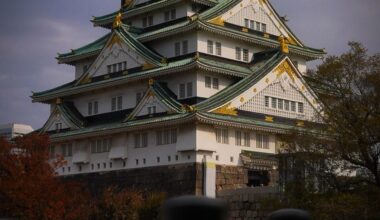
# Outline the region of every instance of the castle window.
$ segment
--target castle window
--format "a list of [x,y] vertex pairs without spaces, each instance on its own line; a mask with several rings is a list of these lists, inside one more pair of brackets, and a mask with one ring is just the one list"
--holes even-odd
[[94,170],[94,164],[91,164],[91,169]]
[[103,167],[105,170],[106,166],[106,163],[103,163]]
[[88,69],[88,65],[84,65],[83,68],[83,73],[87,73],[86,72]]
[[147,159],[143,158],[143,164],[146,164],[146,160]]
[[123,161],[123,167],[126,167],[126,161]]
[[103,138],[105,139],[99,139],[93,140],[90,142],[91,148],[91,153],[100,153],[109,152],[112,144],[112,139],[108,138]]
[[172,9],[171,12],[171,18],[172,20],[176,19],[176,9]]
[[221,56],[222,54],[222,50],[221,43],[220,42],[216,42],[215,44],[216,50],[216,55]]
[[267,31],[267,25],[263,23],[262,24],[262,32],[266,33]]
[[147,107],[148,113],[148,115],[151,115],[156,113],[156,106],[150,106],[152,107]]
[[72,155],[72,143],[67,143],[69,144],[62,144],[61,147],[62,156],[65,157],[71,157]]
[[243,61],[248,62],[249,60],[249,50],[247,49],[243,49]]
[[109,65],[107,67],[107,72],[108,74],[112,73],[112,67],[113,66]]
[[278,99],[278,109],[282,110],[283,108],[283,104],[284,100],[282,99]]
[[304,104],[300,102],[298,104],[298,112],[300,113],[304,113]]
[[80,164],[78,167],[78,171],[81,172],[82,170],[82,166]]
[[113,167],[113,163],[111,161],[109,164],[110,169],[111,168]]
[[93,113],[96,114],[98,114],[98,101],[94,101],[93,104],[94,109]]
[[219,82],[218,78],[213,78],[213,89],[217,89],[218,91],[219,87]]
[[116,96],[118,97],[113,97],[111,100],[111,111],[115,111],[123,109],[122,108],[122,96]]
[[219,155],[216,155],[216,161],[219,161]]
[[255,27],[254,26],[255,22],[252,20],[250,20],[250,29],[254,29]]
[[143,17],[142,21],[142,25],[145,29],[145,27],[153,26],[153,16],[146,16],[148,17]]
[[168,162],[171,162],[171,156],[168,156]]
[[235,50],[235,56],[236,60],[241,60],[241,48],[240,47],[236,47]]
[[186,95],[185,84],[180,84],[179,87],[179,98],[185,98]]
[[160,163],[160,157],[157,157],[157,163]]
[[292,112],[296,112],[296,102],[292,101],[291,102],[291,110]]
[[164,19],[165,21],[169,21],[170,19],[170,11],[165,11],[164,14]]
[[241,146],[250,147],[250,134],[249,132],[235,131],[235,141],[237,146]]
[[209,40],[207,42],[207,53],[212,54],[213,54],[213,41]]
[[227,128],[216,128],[215,131],[216,139],[217,143],[227,144],[229,143],[228,130]]
[[272,99],[272,103],[271,107],[273,108],[277,108],[277,98],[273,98],[272,96],[271,101]]
[[182,42],[182,52],[183,54],[187,54],[188,52],[188,41],[186,40]]
[[234,162],[234,157],[230,157],[230,162]]
[[175,56],[180,56],[181,55],[180,46],[181,48],[180,42],[176,42],[175,45]]
[[55,126],[57,132],[59,132],[62,128],[62,123],[56,123]]
[[148,146],[148,133],[146,132],[142,133],[136,133],[134,136],[135,149],[136,148],[144,148]]
[[136,165],[140,164],[139,163],[139,160],[137,158],[136,160]]
[[250,20],[248,19],[244,19],[244,26],[247,28],[249,28],[249,24]]
[[175,155],[175,160],[178,161],[179,160],[179,156],[177,155]]
[[171,129],[158,130],[156,133],[156,144],[158,145],[162,145],[175,144],[177,141],[177,129],[175,128]]
[[89,102],[88,105],[88,115],[90,116],[96,114],[98,114],[98,101],[92,101],[94,102]]
[[285,110],[288,111],[290,110],[290,101],[286,100],[285,99],[284,104]]
[[207,88],[211,88],[211,77],[207,76],[205,76],[205,87]]
[[269,149],[269,137],[268,135],[260,134],[256,134],[256,147],[258,148],[265,149]]
[[267,96],[265,96],[265,107],[269,107],[269,97]]
[[261,31],[261,23],[260,22],[256,22],[256,29],[257,31]]

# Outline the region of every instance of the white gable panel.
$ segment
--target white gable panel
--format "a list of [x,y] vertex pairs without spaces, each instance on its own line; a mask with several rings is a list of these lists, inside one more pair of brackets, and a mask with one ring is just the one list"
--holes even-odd
[[[305,97],[303,96],[301,91],[294,85],[286,74],[284,74],[275,81],[255,96],[238,108],[241,110],[271,115],[282,117],[299,119],[304,120],[313,120],[317,114],[316,110],[313,107]],[[282,104],[281,109],[278,108],[278,101],[276,103],[276,108],[272,107],[272,98],[275,98],[275,100],[281,100]],[[298,113],[298,103],[303,103],[303,113]],[[295,111],[291,111],[291,102],[295,103]],[[268,97],[268,106],[265,106],[265,97]],[[285,109],[285,100],[288,104],[288,110]]]
[[159,100],[154,96],[150,96],[143,105],[141,105],[139,110],[136,116],[144,116],[149,114],[148,109],[150,107],[155,107],[156,109],[155,113],[161,113],[166,112],[171,110],[166,106]]
[[62,129],[66,129],[71,127],[67,121],[66,123],[66,121],[59,112],[57,112],[52,115],[48,122],[46,126],[46,131],[55,131],[56,129],[56,124],[58,123],[62,124],[61,130]]
[[245,26],[245,19],[266,24],[266,33],[268,33],[274,35],[281,35],[281,33],[279,29],[270,17],[265,9],[257,2],[252,2],[252,3],[242,8],[241,9],[226,20],[229,24],[230,23],[240,26]]
[[125,44],[120,41],[116,41],[118,42],[111,42],[115,40],[111,40],[110,45],[104,48],[102,52],[91,66],[89,71],[89,75],[93,77],[108,74],[108,65],[118,64],[120,63],[127,62],[126,70],[129,69],[141,66],[146,63],[144,59],[140,57],[132,50]]

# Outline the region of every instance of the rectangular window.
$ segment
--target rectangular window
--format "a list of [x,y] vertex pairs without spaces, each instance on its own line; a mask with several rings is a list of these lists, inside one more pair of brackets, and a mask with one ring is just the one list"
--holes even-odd
[[147,17],[144,17],[142,20],[142,24],[143,28],[147,27]]
[[243,61],[248,62],[249,60],[249,50],[247,49],[243,49]]
[[113,71],[112,69],[112,72],[117,72],[117,64],[113,64],[112,67]]
[[260,22],[256,22],[256,29],[257,31],[261,31],[261,23]]
[[300,102],[298,104],[298,112],[300,113],[304,113],[304,104]]
[[269,97],[267,96],[265,96],[265,107],[269,107]]
[[179,98],[183,99],[184,97],[185,99],[186,93],[185,84],[180,84],[179,87]]
[[248,147],[250,147],[250,132],[244,132],[244,141],[243,146]]
[[55,125],[56,131],[60,131],[62,128],[62,123],[56,123]]
[[122,109],[122,103],[123,101],[122,96],[118,96],[117,99],[117,109],[120,110]]
[[207,88],[211,88],[211,77],[207,76],[205,76],[205,87]]
[[247,28],[249,28],[249,19],[244,19],[244,26]]
[[242,146],[242,135],[241,131],[235,131],[235,144],[238,146]]
[[108,65],[107,68],[107,72],[108,74],[112,73],[112,65]]
[[213,89],[217,89],[218,91],[219,87],[219,82],[218,78],[213,78]]
[[164,19],[165,21],[169,21],[170,19],[170,11],[166,11],[165,13],[164,11]]
[[175,45],[175,56],[180,56],[181,54],[181,47],[180,42],[176,42]]
[[227,144],[229,143],[228,129],[227,128],[223,129],[225,128],[216,128],[215,131],[216,136],[216,140],[218,143]]
[[182,42],[182,54],[187,54],[188,52],[188,41],[186,40]]
[[216,42],[215,44],[216,50],[216,55],[221,56],[222,54],[222,50],[221,43],[220,42]]
[[126,70],[127,68],[127,62],[125,62],[127,61],[123,62],[123,70]]
[[284,100],[282,99],[278,99],[278,109],[283,110],[283,105],[284,101],[283,103]]
[[262,26],[262,32],[266,33],[267,31],[267,25],[263,23]]
[[250,29],[254,30],[255,28],[255,24],[254,26],[255,22],[252,20],[250,20]]
[[284,107],[286,111],[289,111],[290,109],[290,101],[286,100],[284,102]]
[[100,153],[109,152],[112,144],[112,140],[109,138],[102,138],[104,139],[99,139],[93,140],[90,142],[91,148],[91,153]]
[[94,114],[98,114],[98,101],[94,101],[93,103],[93,107],[94,109],[93,110]]
[[171,129],[158,130],[156,133],[156,144],[158,145],[162,145],[175,144],[177,141],[177,129],[175,128]]
[[144,148],[148,146],[148,133],[144,132],[145,133],[136,133],[134,136],[135,149],[136,148]]
[[116,104],[117,100],[115,96],[114,98],[111,99],[111,111],[116,111]]
[[193,84],[194,83],[190,82],[188,83],[187,84],[187,97],[192,97],[193,95]]
[[171,12],[171,18],[172,20],[176,19],[176,9],[172,9]]
[[273,108],[277,108],[277,99],[272,97],[271,99],[272,103],[271,101],[272,104],[271,107]]
[[118,63],[118,70],[120,73],[123,69],[123,64],[122,63]]
[[88,104],[88,115],[92,115],[93,113],[93,104],[94,103],[90,102]]
[[291,102],[291,110],[292,112],[296,112],[296,102],[292,101]]
[[269,137],[268,135],[260,134],[256,134],[256,147],[259,148],[265,149],[269,149]]
[[237,60],[241,60],[241,48],[240,47],[236,47],[235,50],[235,57]]
[[153,16],[148,16],[148,24],[149,26],[153,26]]
[[207,51],[209,54],[213,54],[213,41],[209,40],[207,42]]

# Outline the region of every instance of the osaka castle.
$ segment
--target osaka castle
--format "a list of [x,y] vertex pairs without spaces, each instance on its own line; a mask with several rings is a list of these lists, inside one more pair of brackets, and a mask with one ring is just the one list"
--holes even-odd
[[52,144],[50,151],[52,159],[59,154],[68,162],[56,171],[59,176],[87,181],[93,189],[115,184],[127,187],[167,192],[174,195],[188,194],[214,196],[220,190],[260,186],[277,186],[279,182],[278,161],[275,156],[281,148],[281,135],[312,122],[321,109],[318,99],[305,80],[306,62],[321,58],[325,54],[323,50],[310,48],[301,42],[286,24],[286,20],[277,13],[268,0],[123,0],[118,11],[92,19],[94,26],[106,29],[108,33],[100,38],[81,47],[58,55],[58,63],[74,66],[75,80],[50,90],[33,93],[32,101],[49,105],[51,110],[47,120],[39,132],[50,136]]

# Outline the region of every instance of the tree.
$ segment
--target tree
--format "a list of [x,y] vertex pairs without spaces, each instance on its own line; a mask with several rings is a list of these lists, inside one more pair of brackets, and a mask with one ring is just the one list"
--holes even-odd
[[17,138],[11,143],[2,138],[0,142],[0,215],[4,215],[21,219],[36,220],[48,220],[63,219],[67,220],[86,219],[88,214],[87,203],[88,195],[82,186],[78,183],[66,182],[57,178],[54,169],[65,163],[62,157],[58,157],[51,165],[49,162],[49,140],[47,136],[41,136],[33,134],[21,138]]
[[302,208],[311,211],[315,219],[378,219],[380,215],[380,102],[380,54],[369,55],[366,50],[360,43],[349,42],[350,50],[339,56],[328,56],[316,70],[310,70],[306,79],[317,94],[322,105],[322,110],[319,116],[315,118],[317,123],[311,123],[284,136],[283,140],[286,144],[280,157],[285,165],[281,169],[292,168],[292,181],[288,181],[283,201],[279,206]]

